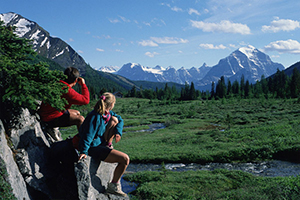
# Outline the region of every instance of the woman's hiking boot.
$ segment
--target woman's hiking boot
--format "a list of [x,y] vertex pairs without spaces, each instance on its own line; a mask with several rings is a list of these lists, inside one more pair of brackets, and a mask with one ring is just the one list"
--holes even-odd
[[127,194],[123,192],[121,188],[121,184],[119,183],[108,183],[108,186],[106,192],[107,193],[113,194],[125,197],[127,196]]

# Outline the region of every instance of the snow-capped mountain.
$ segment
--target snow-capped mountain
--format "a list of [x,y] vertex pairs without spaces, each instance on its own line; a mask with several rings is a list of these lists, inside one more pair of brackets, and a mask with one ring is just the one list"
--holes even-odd
[[[275,73],[277,69],[284,70],[284,66],[278,63],[272,62],[269,56],[252,46],[246,46],[238,49],[225,58],[221,59],[218,64],[212,67],[209,67],[205,64],[199,68],[193,67],[190,69],[186,69],[183,67],[177,70],[172,67],[164,68],[158,65],[153,68],[142,66],[140,64],[130,63],[124,65],[119,70],[115,67],[105,67],[98,69],[98,70],[117,74],[132,80],[140,80],[156,82],[173,82],[181,84],[194,82],[196,89],[210,89],[212,81],[216,82],[223,76],[231,81],[240,80],[241,76],[244,75],[245,79],[253,83],[260,79],[263,74],[266,78],[267,77]],[[34,50],[39,54],[54,61],[63,67],[74,66],[79,69],[80,73],[84,76],[87,69],[87,65],[83,58],[69,45],[61,39],[49,36],[51,35],[36,23],[25,18],[20,15],[13,13],[7,13],[3,14],[0,14],[0,19],[7,25],[17,26],[16,33],[19,36],[24,38],[31,39]]]
[[118,71],[120,68],[117,66],[103,66],[105,67],[101,67],[96,70],[109,73],[114,73]]
[[206,75],[203,79],[195,83],[195,87],[200,88],[204,86],[211,85],[212,81],[217,82],[220,78],[222,76],[232,81],[238,80],[238,82],[243,74],[246,80],[249,80],[250,83],[254,83],[261,78],[262,74],[266,77],[276,73],[277,69],[282,70],[286,68],[281,64],[272,62],[269,56],[250,45],[249,46],[240,48],[235,51],[225,58],[220,60],[218,64],[212,67],[210,71]]
[[79,69],[80,73],[83,75],[85,74],[86,66],[87,65],[83,58],[70,46],[65,42],[61,39],[50,36],[50,34],[36,23],[25,18],[18,14],[10,12],[11,13],[0,14],[0,18],[4,23],[6,25],[17,26],[15,33],[20,37],[25,38],[32,40],[31,44],[33,45],[33,48],[38,54],[50,59],[61,65],[63,67],[74,66]]
[[140,80],[156,82],[173,82],[177,83],[182,84],[188,83],[189,84],[193,81],[199,80],[203,77],[204,77],[210,67],[208,67],[205,63],[202,67],[198,68],[192,68],[189,70],[187,70],[183,67],[178,70],[171,66],[167,68],[164,68],[158,65],[153,68],[149,67],[141,66],[140,64],[132,63],[128,63],[124,65],[123,65],[120,70],[117,71],[116,74],[123,76],[131,80]]
[[210,89],[212,81],[213,82],[217,83],[221,76],[224,76],[226,80],[228,79],[232,81],[232,82],[236,80],[240,81],[243,74],[245,80],[249,80],[250,83],[254,83],[258,80],[260,80],[262,75],[266,77],[276,73],[277,69],[284,70],[284,66],[281,64],[272,62],[269,56],[250,45],[248,46],[239,48],[227,57],[220,60],[218,64],[212,67],[208,67],[205,63],[199,68],[191,67],[193,68],[187,70],[183,67],[177,70],[171,66],[165,69],[163,67],[157,66],[153,68],[141,66],[140,64],[129,63],[124,65],[120,70],[116,72],[118,74],[132,80],[139,80],[159,82],[173,82],[182,84],[194,82],[196,88],[200,90],[205,90]]

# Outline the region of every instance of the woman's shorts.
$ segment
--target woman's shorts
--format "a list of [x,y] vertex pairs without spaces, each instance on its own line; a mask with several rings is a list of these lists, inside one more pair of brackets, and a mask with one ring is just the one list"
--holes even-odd
[[108,147],[103,145],[99,145],[95,147],[90,147],[88,151],[89,156],[93,157],[97,159],[101,159],[99,160],[104,161],[107,157],[111,151],[111,150],[113,150]]

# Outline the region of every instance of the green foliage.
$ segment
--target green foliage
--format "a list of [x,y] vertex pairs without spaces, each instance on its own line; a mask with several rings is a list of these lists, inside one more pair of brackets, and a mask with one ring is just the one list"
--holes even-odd
[[[136,199],[273,199],[299,199],[299,177],[262,178],[253,176],[247,173],[236,171],[217,170],[212,172],[204,171],[174,172],[164,169],[164,163],[198,163],[202,164],[212,162],[254,162],[258,160],[278,159],[299,160],[300,138],[299,134],[300,126],[300,106],[295,99],[284,100],[271,98],[267,99],[263,98],[256,99],[237,99],[215,100],[187,101],[183,102],[177,101],[166,102],[153,99],[149,105],[149,99],[129,98],[118,98],[114,110],[123,117],[125,126],[121,142],[114,144],[114,148],[128,154],[132,163],[154,163],[161,164],[161,170],[156,172],[141,172],[130,175],[125,179],[138,183],[138,188],[133,194]],[[147,129],[147,125],[158,122],[165,123],[166,128],[157,130],[150,134],[146,132],[131,132],[138,130]],[[77,107],[81,112],[86,113],[91,110],[95,102],[91,102],[88,107]],[[187,118],[187,113],[192,110],[195,114],[193,118]],[[137,104],[141,105],[137,109]]]
[[16,200],[16,199],[12,193],[12,189],[9,184],[6,180],[7,174],[7,172],[3,164],[2,163],[0,159],[0,200]]
[[220,169],[221,170],[207,171],[198,171],[178,172],[166,171],[163,173],[155,171],[152,172],[148,171],[125,175],[125,179],[139,184],[137,190],[131,193],[138,199],[204,199],[229,199],[233,200],[248,199],[259,199],[263,200],[268,199],[299,199],[300,193],[300,183],[299,185],[300,176],[283,178],[285,177],[272,178],[268,177],[257,177],[247,173],[239,171],[231,171]]
[[193,83],[192,82],[190,87],[187,83],[184,88],[181,88],[180,94],[177,90],[176,85],[172,84],[171,83],[172,87],[169,87],[168,83],[165,83],[165,87],[160,89],[156,88],[155,91],[151,89],[147,89],[143,90],[141,85],[138,91],[135,85],[128,92],[126,96],[129,97],[146,98],[151,100],[152,99],[165,100],[169,101],[180,100],[195,100],[199,96],[199,92],[196,91]]
[[[163,101],[152,100],[151,104],[145,99],[126,98],[117,100],[114,110],[121,115],[124,120],[126,126],[134,126],[129,128],[125,128],[125,132],[122,138],[125,142],[116,143],[115,147],[129,154],[132,162],[151,162],[155,163],[168,162],[193,162],[198,163],[217,162],[248,161],[270,159],[281,155],[281,152],[288,152],[293,158],[292,153],[297,151],[300,147],[299,127],[297,124],[300,120],[299,110],[300,112],[300,106],[295,100],[259,99],[239,99],[195,101],[175,102],[168,104],[164,104]],[[151,134],[140,132],[136,133],[126,132],[126,130],[140,130],[142,124],[150,124],[154,122],[164,122],[167,128],[158,130]],[[136,106],[139,102],[140,108]],[[162,152],[170,152],[167,154]]]
[[14,28],[4,26],[2,21],[0,24],[0,77],[1,81],[0,85],[1,103],[2,103],[1,107],[5,107],[7,109],[23,106],[33,110],[37,108],[38,103],[36,100],[44,101],[50,104],[57,109],[63,109],[66,101],[60,98],[63,92],[68,90],[62,90],[63,85],[58,81],[64,77],[63,72],[55,71],[50,71],[47,64],[42,62],[31,64],[29,64],[29,61],[35,54],[28,42],[29,40],[18,38],[13,32]]

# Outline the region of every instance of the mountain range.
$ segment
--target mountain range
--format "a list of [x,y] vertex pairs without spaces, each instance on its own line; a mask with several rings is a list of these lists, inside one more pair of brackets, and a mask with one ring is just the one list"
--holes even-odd
[[240,80],[242,75],[251,83],[255,83],[263,75],[267,77],[275,73],[277,69],[284,70],[284,66],[278,63],[274,63],[269,56],[252,46],[243,47],[238,49],[231,53],[228,57],[221,59],[217,65],[210,67],[205,64],[198,68],[194,67],[187,69],[183,67],[177,70],[171,66],[164,68],[158,65],[152,68],[143,66],[135,63],[129,63],[125,64],[120,68],[113,66],[100,68],[96,70],[89,66],[79,54],[68,44],[59,38],[53,37],[44,29],[36,23],[21,16],[15,13],[0,14],[0,19],[7,25],[17,26],[16,33],[19,37],[26,38],[32,40],[33,49],[40,55],[57,63],[64,68],[71,66],[78,68],[82,76],[93,77],[94,81],[91,81],[90,84],[96,85],[98,80],[102,80],[106,87],[114,86],[119,90],[129,89],[133,86],[139,84],[146,82],[153,82],[160,83],[171,82],[179,84],[194,83],[196,89],[203,90],[210,89],[212,81],[217,82],[222,75],[229,81]]
[[182,67],[177,70],[172,67],[164,68],[158,65],[153,68],[134,63],[129,63],[125,64],[118,70],[115,68],[102,68],[103,71],[109,71],[112,73],[120,75],[132,80],[159,82],[172,82],[182,84],[194,82],[196,88],[202,90],[210,89],[211,83],[219,80],[221,76],[230,81],[240,80],[242,76],[252,84],[261,79],[262,75],[267,77],[273,74],[278,70],[283,70],[285,69],[283,65],[272,61],[269,56],[250,45],[249,46],[240,48],[236,50],[227,57],[220,60],[218,64],[212,67],[209,67],[204,63],[201,67],[197,68],[193,67],[189,69]]
[[49,32],[48,32],[43,28],[35,22],[25,18],[18,14],[11,12],[8,13],[0,14],[0,20],[4,22],[4,25],[8,25],[16,27],[15,33],[22,38],[26,38],[32,40],[30,43],[33,47],[34,51],[38,53],[39,59],[42,57],[42,61],[45,62],[50,63],[50,68],[50,69],[54,69],[51,65],[54,62],[62,67],[58,70],[63,70],[70,66],[76,67],[79,71],[82,77],[84,77],[89,88],[92,86],[97,94],[102,88],[106,88],[108,90],[118,90],[124,92],[132,88],[136,84],[131,81],[123,77],[121,79],[125,81],[114,81],[120,78],[115,76],[109,79],[103,76],[103,72],[100,72],[94,69],[86,63],[84,59],[68,44],[64,41],[59,38],[50,36]]

